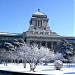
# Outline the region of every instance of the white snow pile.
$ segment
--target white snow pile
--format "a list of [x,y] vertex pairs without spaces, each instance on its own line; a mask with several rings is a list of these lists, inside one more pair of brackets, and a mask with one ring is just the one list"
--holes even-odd
[[63,64],[63,68],[62,66],[61,70],[55,70],[54,65],[53,63],[49,63],[48,65],[39,65],[41,64],[37,65],[37,66],[35,70],[35,72],[30,71],[30,67],[28,63],[26,64],[26,68],[24,68],[22,63],[18,64],[8,63],[8,65],[6,67],[4,64],[0,64],[0,70],[12,71],[16,72],[29,73],[41,74],[45,74],[48,75],[46,74],[53,75],[75,75],[75,64],[73,63],[74,64],[69,63],[71,64]]

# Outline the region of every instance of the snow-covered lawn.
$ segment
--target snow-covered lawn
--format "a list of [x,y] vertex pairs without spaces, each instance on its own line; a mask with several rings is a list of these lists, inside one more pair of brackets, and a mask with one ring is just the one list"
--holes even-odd
[[64,64],[62,68],[60,69],[62,70],[55,70],[54,65],[53,63],[49,63],[48,65],[38,65],[35,70],[35,72],[30,71],[29,64],[27,62],[26,67],[27,68],[23,68],[23,64],[22,63],[18,64],[8,63],[8,66],[4,66],[4,64],[0,64],[0,70],[14,71],[18,72],[29,73],[43,74],[56,75],[75,75],[75,64],[73,64],[69,66],[68,64]]

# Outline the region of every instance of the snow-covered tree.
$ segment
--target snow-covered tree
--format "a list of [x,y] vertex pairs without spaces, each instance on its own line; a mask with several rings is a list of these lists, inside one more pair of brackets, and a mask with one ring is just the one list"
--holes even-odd
[[54,58],[54,60],[59,60],[64,61],[65,58],[63,57],[62,53],[57,53],[59,52],[55,53]]
[[3,49],[0,50],[0,58],[4,60],[3,63],[4,61],[4,65],[8,66],[7,65],[9,57],[9,51],[7,51],[7,50],[3,48]]
[[10,50],[14,51],[15,49],[14,45],[10,44],[12,43],[5,42],[4,45],[6,50]]
[[75,63],[75,55],[71,56],[69,56],[68,59],[70,63]]
[[60,60],[56,60],[54,63],[55,68],[56,70],[60,70],[62,68],[63,64],[64,63]]
[[67,57],[73,56],[74,55],[73,51],[74,53],[73,49],[73,45],[68,42],[68,41],[63,38],[62,37],[62,42],[60,44],[59,53],[60,51],[63,55],[65,59],[70,59]]
[[48,65],[46,64],[54,60],[55,55],[53,51],[49,51],[51,50],[47,48],[45,48],[47,51],[45,56],[41,59],[45,64],[43,65]]
[[6,55],[5,56],[6,50],[2,48],[1,50],[0,48],[0,59],[5,59]]
[[15,49],[13,45],[11,43],[5,42],[4,44],[5,48],[1,49],[0,52],[0,56],[3,60],[4,58],[4,64],[6,64],[7,66],[8,61],[10,58],[12,53]]
[[41,59],[44,58],[48,53],[49,51],[50,50],[44,47],[42,47],[38,48],[38,45],[34,44],[31,46],[31,50],[30,48],[27,54],[27,59],[30,60],[30,70],[34,71],[34,70]]
[[28,57],[27,55],[29,54],[30,48],[27,44],[23,43],[22,47],[21,45],[18,51],[17,49],[17,52],[16,52],[19,58],[19,60],[22,60],[24,65],[24,68],[26,68],[26,64]]
[[12,56],[14,59],[13,59],[15,63],[16,58],[17,59],[17,63],[19,63],[19,60],[21,60],[20,52],[21,52],[25,42],[23,42],[25,41],[21,38],[17,39],[14,39],[12,43],[14,45],[15,49],[15,51],[13,51]]
[[30,63],[30,69],[34,71],[34,70],[39,62],[42,58],[45,58],[45,60],[49,60],[53,59],[54,55],[54,53],[47,48],[46,48],[42,46],[39,48],[38,45],[34,44],[32,45],[28,45],[24,43],[26,42],[23,42],[22,47],[21,45],[17,51],[16,49],[16,53],[20,60],[21,59],[24,61],[24,68],[26,64],[25,63],[28,62]]

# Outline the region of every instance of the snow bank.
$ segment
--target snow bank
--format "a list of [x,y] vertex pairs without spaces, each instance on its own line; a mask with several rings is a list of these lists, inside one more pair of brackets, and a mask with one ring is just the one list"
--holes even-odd
[[72,75],[73,74],[74,75],[75,73],[75,64],[70,65],[68,64],[63,64],[63,66],[61,70],[56,70],[54,69],[54,65],[55,64],[51,63],[47,65],[38,65],[35,70],[35,72],[30,71],[29,64],[27,62],[26,66],[28,67],[24,68],[23,69],[23,64],[22,63],[18,64],[15,64],[9,63],[8,66],[4,66],[4,64],[0,64],[0,70],[12,71],[16,72],[27,73],[42,74],[47,74],[51,75],[49,74],[54,75],[68,75],[68,74]]

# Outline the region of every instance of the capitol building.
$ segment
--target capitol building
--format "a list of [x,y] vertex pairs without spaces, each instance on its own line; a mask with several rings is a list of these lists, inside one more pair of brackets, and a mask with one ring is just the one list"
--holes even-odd
[[75,50],[75,37],[73,36],[63,36],[59,35],[55,32],[53,32],[50,28],[48,24],[49,18],[47,17],[48,16],[43,13],[38,9],[38,11],[32,14],[32,15],[29,22],[30,24],[29,29],[25,32],[18,34],[20,33],[15,34],[17,33],[6,33],[0,32],[0,47],[3,47],[5,41],[6,42],[12,42],[14,39],[23,38],[27,44],[31,44],[30,45],[34,43],[38,44],[40,46],[44,46],[50,48],[50,49],[55,51],[58,50],[58,47],[63,40],[65,40],[72,45]]

